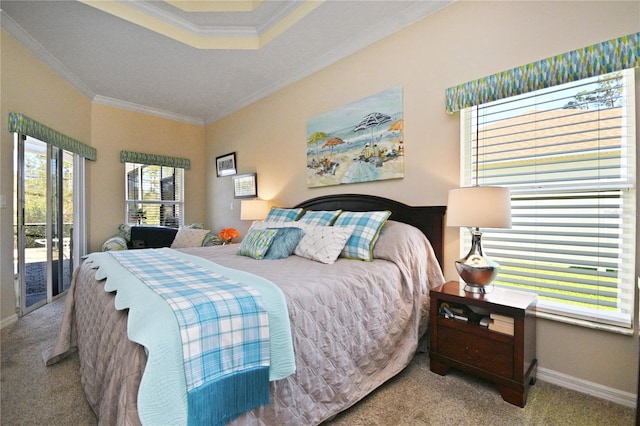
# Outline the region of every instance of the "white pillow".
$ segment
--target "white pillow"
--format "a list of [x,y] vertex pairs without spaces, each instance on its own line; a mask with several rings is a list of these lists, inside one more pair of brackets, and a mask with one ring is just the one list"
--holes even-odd
[[304,235],[296,247],[294,253],[295,255],[327,264],[332,264],[335,262],[355,228],[354,226],[337,227],[335,226],[319,226],[307,225],[305,226],[297,226],[304,230]]
[[198,229],[186,227],[180,227],[170,247],[175,248],[200,247],[205,237],[210,231],[203,229]]

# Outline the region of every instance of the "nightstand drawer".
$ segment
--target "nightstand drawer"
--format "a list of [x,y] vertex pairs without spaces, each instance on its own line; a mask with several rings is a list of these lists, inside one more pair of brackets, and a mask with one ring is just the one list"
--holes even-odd
[[443,355],[462,363],[486,370],[504,377],[513,377],[513,344],[492,340],[452,328],[447,328],[445,333],[438,333],[438,352]]

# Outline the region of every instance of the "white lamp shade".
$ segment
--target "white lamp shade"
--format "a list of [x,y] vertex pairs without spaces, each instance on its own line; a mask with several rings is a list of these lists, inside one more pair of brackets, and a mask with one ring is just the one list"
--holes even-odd
[[491,186],[475,186],[473,187],[466,187],[450,190],[448,196],[447,219],[447,226],[471,227],[486,228],[511,228],[511,209],[510,192],[508,188]]
[[267,215],[269,210],[267,201],[258,199],[251,200],[241,200],[241,220],[263,220]]

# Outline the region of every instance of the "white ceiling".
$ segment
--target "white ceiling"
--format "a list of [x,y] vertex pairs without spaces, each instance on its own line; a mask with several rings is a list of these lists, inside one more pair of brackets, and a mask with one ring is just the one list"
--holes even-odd
[[[261,0],[210,1],[162,0],[146,1],[1,0],[1,26],[75,87],[95,102],[149,113],[198,124],[206,124],[221,118],[380,39],[385,37],[449,4],[451,0],[435,1],[365,0],[287,1]],[[190,6],[210,8],[206,11],[188,12]],[[247,11],[230,11],[225,9],[241,7]]]

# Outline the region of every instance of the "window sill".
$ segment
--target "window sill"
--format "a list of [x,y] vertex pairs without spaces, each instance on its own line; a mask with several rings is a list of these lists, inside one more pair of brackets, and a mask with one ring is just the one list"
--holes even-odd
[[633,336],[634,332],[633,328],[629,328],[611,325],[585,320],[579,319],[537,310],[536,313],[536,317],[566,324],[588,328],[596,330],[609,332],[629,336]]

